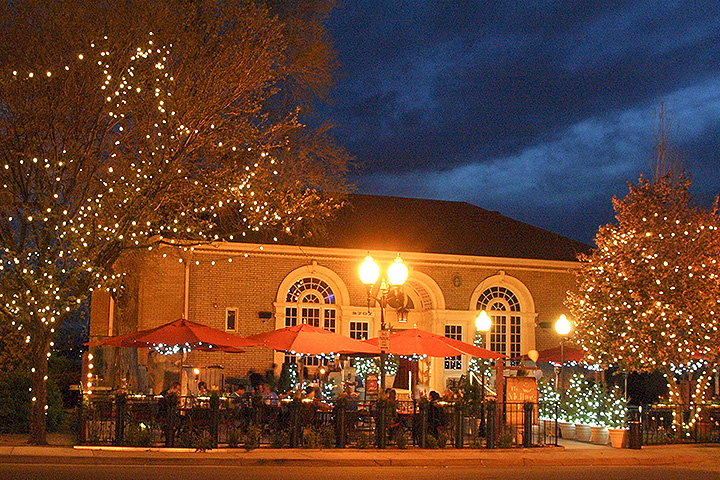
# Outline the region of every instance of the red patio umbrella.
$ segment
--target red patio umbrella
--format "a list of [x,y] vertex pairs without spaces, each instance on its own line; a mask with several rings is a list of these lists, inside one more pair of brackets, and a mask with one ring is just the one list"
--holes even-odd
[[[449,357],[464,354],[483,359],[494,359],[505,358],[502,354],[451,338],[414,328],[395,332],[390,335],[390,347],[386,352],[393,355],[410,356]],[[379,341],[376,337],[365,341],[366,343],[377,346]]]
[[[353,339],[337,333],[307,324],[301,324],[246,337],[246,340],[253,342],[254,344],[293,354],[310,355],[337,354],[355,354],[380,355],[378,348],[361,341]],[[299,365],[299,383],[302,387],[303,373],[303,365]],[[303,356],[300,360],[304,363]]]
[[240,353],[244,351],[240,348],[255,345],[241,337],[227,333],[223,331],[181,318],[175,321],[153,328],[131,333],[107,338],[103,340],[88,343],[89,346],[106,346],[137,348],[152,348],[164,354],[175,353],[180,353],[180,377],[182,382],[183,362],[184,353],[194,350],[211,351],[221,351],[233,353]]
[[178,352],[194,350],[213,351],[223,351],[237,353],[242,352],[241,347],[252,346],[256,344],[246,340],[242,337],[236,336],[217,329],[181,318],[175,321],[153,328],[127,334],[107,338],[103,340],[88,343],[89,346],[98,346],[105,345],[118,347],[141,348],[145,347]]
[[312,355],[333,354],[361,354],[380,355],[378,348],[361,341],[327,330],[307,324],[300,324],[246,337],[245,340],[250,341],[254,345],[258,345],[295,354]]

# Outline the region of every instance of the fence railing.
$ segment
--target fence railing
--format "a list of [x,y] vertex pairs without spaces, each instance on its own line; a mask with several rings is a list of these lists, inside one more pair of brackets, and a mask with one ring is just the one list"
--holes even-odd
[[[228,399],[205,399],[181,398],[171,405],[156,397],[94,395],[85,398],[80,413],[79,441],[83,444],[146,446],[169,446],[207,449],[222,445],[252,448],[262,445],[274,447],[372,447],[469,448],[489,448],[519,446],[557,445],[556,418],[538,418],[539,404],[499,404],[489,402],[479,409],[460,403],[418,401],[393,403],[383,400],[364,403],[346,399],[324,404],[300,400],[284,400],[278,405],[239,402]],[[558,411],[545,405],[540,411]]]
[[674,404],[670,405],[654,405],[639,409],[634,413],[639,419],[641,424],[643,444],[691,443],[720,443],[720,404]]

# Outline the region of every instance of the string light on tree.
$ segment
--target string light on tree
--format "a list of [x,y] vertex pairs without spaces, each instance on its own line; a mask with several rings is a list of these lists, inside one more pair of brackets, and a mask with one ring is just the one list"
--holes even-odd
[[670,402],[681,401],[675,375],[704,368],[704,360],[713,363],[718,360],[717,346],[720,342],[720,327],[716,313],[720,308],[720,285],[717,259],[720,255],[720,241],[717,203],[707,210],[694,205],[689,194],[690,181],[683,171],[661,170],[652,181],[641,177],[624,199],[613,199],[617,222],[600,228],[595,239],[597,247],[591,254],[582,256],[577,278],[578,291],[569,295],[567,305],[577,322],[576,341],[586,350],[589,361],[605,365],[615,364],[627,371],[660,371],[665,373],[670,389]]

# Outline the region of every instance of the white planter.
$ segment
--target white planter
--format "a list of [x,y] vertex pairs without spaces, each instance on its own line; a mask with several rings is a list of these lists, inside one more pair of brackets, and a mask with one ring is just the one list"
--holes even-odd
[[603,426],[591,426],[591,436],[590,441],[595,444],[600,445],[607,445],[609,438],[608,429]]
[[583,442],[590,442],[592,433],[591,429],[589,425],[579,424],[575,424],[576,436],[577,440]]
[[608,428],[609,437],[612,447],[617,448],[625,448],[627,441],[627,429],[622,429]]
[[556,434],[556,425],[555,420],[541,419],[541,434],[544,434],[548,438],[554,438]]
[[558,422],[558,426],[560,427],[561,437],[567,440],[574,440],[576,437],[576,433],[575,424],[566,422]]

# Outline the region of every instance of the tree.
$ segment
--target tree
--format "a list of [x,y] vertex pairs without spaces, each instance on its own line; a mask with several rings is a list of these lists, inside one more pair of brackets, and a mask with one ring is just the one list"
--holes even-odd
[[652,181],[641,176],[636,184],[629,184],[629,194],[624,199],[612,198],[617,222],[600,228],[595,238],[597,246],[591,253],[580,257],[581,266],[577,276],[578,291],[569,295],[566,303],[577,322],[575,340],[586,350],[588,360],[607,365],[614,364],[625,370],[642,372],[661,371],[667,376],[673,393],[675,386],[673,371],[700,358],[713,362],[717,361],[720,334],[717,314],[720,310],[719,248],[717,202],[708,210],[695,206],[689,192],[691,182],[686,173],[666,157],[671,154],[664,134],[658,144],[657,168]]
[[124,278],[117,259],[130,249],[152,248],[157,243],[199,242],[278,229],[288,234],[308,234],[308,221],[331,213],[345,187],[347,154],[333,142],[326,124],[311,128],[302,121],[328,90],[334,60],[322,27],[329,1],[304,1],[295,9],[283,8],[284,2],[219,2],[211,0],[53,1],[31,0],[0,5],[0,229],[0,330],[4,333],[0,358],[25,360],[31,368],[32,401],[30,443],[45,443],[47,361],[58,325],[95,289],[106,288],[118,294]]

